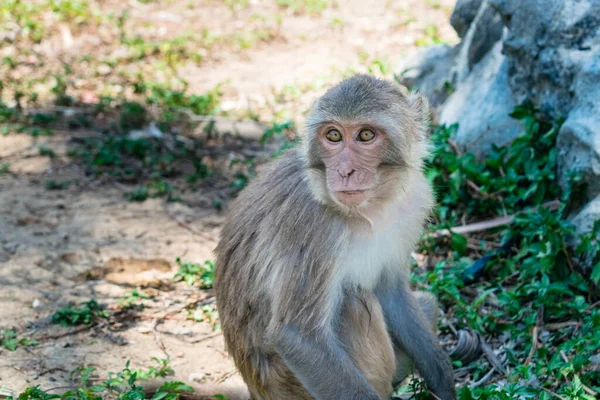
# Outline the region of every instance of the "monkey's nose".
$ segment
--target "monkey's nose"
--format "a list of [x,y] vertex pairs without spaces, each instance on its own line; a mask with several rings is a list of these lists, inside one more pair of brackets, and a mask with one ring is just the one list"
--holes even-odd
[[343,178],[348,178],[356,172],[353,168],[352,170],[338,170],[339,175]]

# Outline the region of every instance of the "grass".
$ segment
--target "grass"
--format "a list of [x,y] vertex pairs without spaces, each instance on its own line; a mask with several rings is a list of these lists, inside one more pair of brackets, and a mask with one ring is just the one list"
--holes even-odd
[[327,7],[331,5],[335,6],[337,2],[328,0],[276,0],[277,5],[284,9],[287,9],[291,11],[296,14],[302,14],[319,15],[323,13]]
[[[157,378],[163,378],[173,373],[166,360],[152,358],[158,363],[158,367],[149,367],[145,369],[136,370],[131,368],[128,360],[124,369],[116,373],[109,372],[107,378],[96,383],[92,383],[91,375],[95,373],[95,368],[81,366],[70,374],[74,377],[79,377],[80,386],[61,394],[48,393],[37,386],[30,387],[17,396],[9,396],[6,400],[50,400],[54,399],[71,400],[102,400],[108,398],[113,398],[123,400],[134,400],[147,398],[139,381]],[[184,392],[193,392],[193,388],[181,382],[171,381],[162,383],[155,395],[150,398],[154,400],[178,400]]]
[[436,45],[445,43],[440,37],[437,26],[433,25],[428,25],[423,31],[421,36],[415,40],[415,45],[418,47],[423,47]]
[[[578,176],[572,175],[571,184],[561,191],[557,183],[555,141],[561,121],[545,121],[531,104],[516,107],[512,117],[522,122],[523,132],[510,146],[494,148],[487,159],[479,160],[459,147],[454,140],[457,126],[441,126],[434,129],[432,136],[433,150],[427,162],[426,175],[436,189],[439,201],[429,232],[479,220],[515,213],[512,225],[468,235],[434,236],[425,234],[418,250],[433,266],[429,268],[414,266],[411,278],[415,288],[434,292],[445,311],[440,326],[441,338],[452,337],[453,331],[470,330],[477,332],[495,352],[497,360],[482,355],[467,363],[453,358],[459,384],[459,400],[484,399],[499,400],[519,398],[589,400],[595,398],[591,393],[600,391],[600,375],[589,359],[600,351],[600,311],[595,304],[598,300],[597,284],[600,279],[600,221],[589,234],[579,235],[566,217],[582,190]],[[137,371],[126,368],[93,388],[83,386],[77,390],[92,396],[99,392],[110,394],[115,387],[126,383],[130,394],[139,393],[136,380],[168,373],[167,363],[158,361],[160,366]],[[52,321],[66,326],[89,324],[109,315],[93,300],[79,307],[69,306],[56,312]],[[206,289],[212,287],[214,264],[209,261],[198,263],[176,259],[179,269],[173,279]],[[220,326],[217,311],[212,303],[190,303],[184,311],[190,320],[209,322],[216,331]],[[433,398],[419,378],[414,378],[398,389],[398,393],[410,393],[416,400]],[[147,296],[138,289],[126,294],[120,302],[121,307],[135,313]],[[184,383],[173,382],[163,388],[165,398],[175,398],[188,388]],[[15,350],[15,342],[25,346],[34,344],[18,341],[16,331],[5,335],[3,345]],[[576,266],[584,261],[593,266],[590,278],[584,278]],[[293,126],[275,124],[265,135],[265,140]],[[560,199],[559,207],[551,210],[543,204]],[[253,177],[241,174],[240,189]],[[491,362],[499,360],[502,371]]]
[[70,304],[57,310],[52,316],[52,322],[66,327],[71,326],[82,325],[80,324],[90,325],[101,318],[107,318],[109,315],[107,311],[103,309],[95,300],[91,300],[82,303],[79,307]]
[[[598,299],[597,283],[600,277],[600,223],[587,235],[579,235],[566,217],[571,206],[577,202],[579,185],[577,177],[573,175],[572,184],[562,193],[557,183],[555,143],[560,121],[549,122],[540,119],[536,109],[528,104],[516,108],[512,116],[523,123],[524,132],[508,147],[496,148],[482,161],[461,150],[453,140],[457,127],[438,127],[433,134],[434,148],[426,173],[437,190],[439,203],[435,213],[437,220],[430,230],[457,225],[464,221],[477,220],[512,213],[517,214],[511,226],[465,237],[455,234],[449,238],[425,239],[421,244],[421,252],[429,257],[434,266],[431,270],[413,269],[413,283],[418,287],[434,291],[445,309],[444,320],[451,322],[440,326],[443,334],[452,330],[474,329],[496,350],[505,371],[494,371],[489,359],[482,357],[465,365],[454,359],[455,367],[467,372],[468,379],[459,391],[459,399],[513,399],[521,396],[539,399],[563,398],[590,400],[600,388],[600,375],[590,362],[590,357],[600,351],[600,311],[595,304]],[[585,280],[576,267],[578,262],[585,261],[593,266],[591,277]],[[416,391],[416,398],[431,398],[421,384],[414,382],[408,390]],[[555,211],[541,205],[547,201],[561,199],[561,205]],[[490,259],[480,268],[474,268],[484,254]],[[494,250],[503,244],[508,249],[503,252]],[[486,376],[482,385],[471,386]]]
[[0,331],[0,349],[3,348],[9,351],[16,351],[19,346],[27,347],[31,346],[35,346],[39,344],[38,341],[30,339],[24,338],[19,338],[17,332],[12,329],[5,329],[2,331]]
[[120,306],[125,309],[140,309],[144,308],[143,300],[150,299],[150,296],[142,291],[141,289],[137,288],[127,292],[121,299],[120,302]]
[[173,279],[176,281],[183,281],[190,286],[197,284],[204,289],[212,288],[212,284],[214,279],[214,263],[211,261],[206,261],[201,264],[187,261],[183,261],[177,257],[176,262],[179,268]]

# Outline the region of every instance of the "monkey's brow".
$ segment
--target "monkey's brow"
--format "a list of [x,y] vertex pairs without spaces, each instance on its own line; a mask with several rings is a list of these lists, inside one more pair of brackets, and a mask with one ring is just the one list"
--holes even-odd
[[321,121],[308,124],[307,125],[308,128],[315,128],[335,124],[341,125],[345,123],[352,122],[359,124],[362,123],[363,127],[370,128],[375,130],[386,131],[385,127],[373,122],[372,120],[360,120],[355,121],[349,121],[329,120]]
[[313,128],[329,124],[337,124],[341,123],[339,121],[331,120],[327,120],[325,121],[321,121],[308,124],[307,123],[307,127],[312,128]]

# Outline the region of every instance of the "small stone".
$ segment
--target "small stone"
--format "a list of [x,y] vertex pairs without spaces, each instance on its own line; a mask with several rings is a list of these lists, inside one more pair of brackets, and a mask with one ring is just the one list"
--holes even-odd
[[36,309],[40,307],[41,305],[41,301],[38,299],[34,299],[32,303],[32,308]]
[[182,353],[178,353],[177,352],[176,357],[181,358],[183,358],[185,354],[181,352]]
[[111,67],[105,64],[100,64],[102,65],[98,66],[97,71],[100,75],[107,75],[111,73],[112,69]]
[[152,328],[151,328],[147,326],[140,326],[137,331],[143,334],[147,334],[151,332],[152,332]]
[[188,380],[194,382],[201,383],[202,381],[206,376],[206,374],[202,372],[195,372],[190,374]]

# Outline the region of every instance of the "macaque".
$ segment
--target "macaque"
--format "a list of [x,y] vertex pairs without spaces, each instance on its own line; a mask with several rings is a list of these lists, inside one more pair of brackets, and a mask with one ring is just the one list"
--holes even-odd
[[437,306],[432,294],[411,292],[409,285],[410,253],[418,240],[433,203],[432,190],[423,174],[423,159],[427,152],[429,110],[426,100],[417,94],[407,94],[397,85],[365,75],[355,75],[327,91],[313,106],[308,116],[301,146],[281,155],[233,201],[216,250],[215,285],[217,303],[227,348],[248,387],[251,400],[333,400],[341,399],[372,400],[389,399],[394,385],[404,379],[414,365],[432,392],[442,400],[456,399],[451,363],[435,334]]

